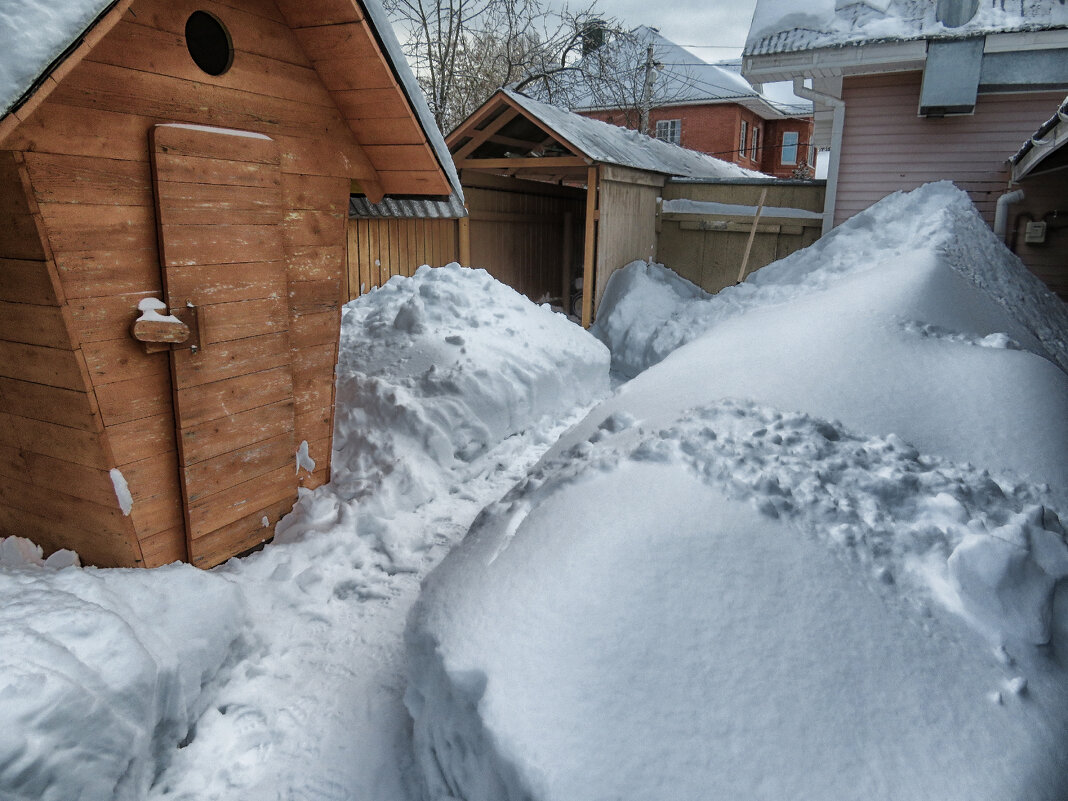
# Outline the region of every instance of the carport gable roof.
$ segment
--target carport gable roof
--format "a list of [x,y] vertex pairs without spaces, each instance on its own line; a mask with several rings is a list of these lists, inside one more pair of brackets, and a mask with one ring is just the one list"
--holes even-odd
[[[278,7],[374,168],[381,171],[396,157],[389,151],[406,128],[406,141],[419,142],[420,151],[409,160],[410,178],[399,192],[444,196],[462,193],[448,149],[396,39],[380,0],[275,0]],[[0,38],[5,46],[0,56],[0,144],[60,82],[124,16],[134,0],[65,0],[61,3],[38,0],[5,0],[0,15]],[[369,70],[379,74],[379,86],[389,86],[395,94],[389,105],[396,115],[378,122],[387,123],[384,142],[363,123],[359,94]]]
[[587,167],[602,163],[670,176],[701,178],[727,178],[768,177],[760,173],[623,128],[579,115],[532,99],[508,89],[501,89],[449,135],[446,140],[458,168],[508,173],[522,172],[529,178],[532,174],[554,180],[584,178]]

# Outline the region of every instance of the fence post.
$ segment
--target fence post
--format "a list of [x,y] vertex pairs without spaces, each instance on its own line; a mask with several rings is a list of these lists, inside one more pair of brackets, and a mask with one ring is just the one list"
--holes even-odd
[[753,223],[750,232],[736,283],[741,283],[745,277],[745,273],[751,250],[766,198],[767,194],[767,188],[765,185],[762,189]]

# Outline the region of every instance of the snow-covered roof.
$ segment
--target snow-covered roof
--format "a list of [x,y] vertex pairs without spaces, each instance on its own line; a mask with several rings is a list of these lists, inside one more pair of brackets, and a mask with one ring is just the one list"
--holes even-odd
[[[614,47],[627,49],[621,56],[643,54],[647,46],[653,46],[653,57],[656,64],[652,89],[653,107],[697,103],[738,102],[767,117],[806,115],[813,113],[811,103],[801,100],[792,105],[777,102],[756,89],[743,77],[736,65],[731,63],[715,64],[708,63],[662,35],[654,28],[639,26],[630,32],[630,37],[625,44]],[[573,88],[572,108],[579,110],[620,107],[620,98],[599,96],[590,84],[579,84]],[[640,94],[639,87],[633,86],[626,95],[636,97]],[[638,71],[632,80],[644,80],[644,71]],[[617,80],[624,76],[616,75]]]
[[1036,131],[1009,160],[1012,166],[1013,180],[1019,180],[1034,171],[1038,164],[1068,144],[1068,97],[1066,97],[1052,117],[1041,125]]
[[746,55],[766,55],[866,43],[901,41],[930,38],[962,38],[1002,32],[1039,30],[1068,27],[1068,5],[1061,0],[977,0],[974,14],[962,24],[950,27],[939,19],[944,19],[953,24],[953,12],[966,19],[971,8],[966,0],[933,2],[929,0],[812,0],[800,6],[793,0],[758,0],[744,51]]
[[[120,4],[120,0],[4,0],[0,4],[0,42],[4,43],[0,55],[0,118],[6,116],[29,98],[41,82],[107,13]],[[462,191],[451,157],[423,94],[405,58],[380,0],[358,0],[362,7],[396,77],[455,193],[462,197]]]
[[61,4],[50,0],[5,0],[0,6],[0,42],[4,43],[0,55],[0,116],[6,115],[30,93],[41,78],[50,71],[51,66],[91,28],[93,24],[116,4],[115,0],[65,0]]
[[769,177],[762,173],[641,134],[635,131],[588,118],[530,98],[508,89],[500,91],[524,110],[560,136],[593,161],[675,176],[716,178]]

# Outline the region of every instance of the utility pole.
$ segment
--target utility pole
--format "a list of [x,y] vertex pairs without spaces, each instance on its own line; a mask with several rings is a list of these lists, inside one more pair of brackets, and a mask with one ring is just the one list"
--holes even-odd
[[643,87],[639,104],[639,130],[641,134],[649,135],[649,114],[651,109],[653,84],[656,76],[654,70],[655,64],[653,59],[654,51],[654,46],[650,43],[647,47],[646,55]]

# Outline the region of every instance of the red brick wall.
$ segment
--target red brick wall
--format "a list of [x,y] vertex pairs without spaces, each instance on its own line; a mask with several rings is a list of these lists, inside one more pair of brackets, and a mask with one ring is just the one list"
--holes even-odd
[[[654,108],[650,114],[650,132],[655,133],[656,121],[677,119],[681,121],[680,144],[684,147],[780,177],[790,177],[796,165],[781,165],[779,157],[782,130],[795,130],[801,132],[800,141],[805,144],[811,139],[813,124],[811,120],[763,120],[755,113],[737,104],[729,103]],[[634,109],[605,111],[583,112],[585,116],[629,128],[637,128],[637,113]],[[758,127],[760,131],[757,159],[751,159],[751,139],[754,126]],[[747,122],[747,138],[743,150],[740,141],[742,119]],[[806,151],[799,148],[800,154]]]
[[[783,119],[766,122],[768,129],[760,170],[777,177],[790,178],[803,158],[814,171],[815,165],[815,153],[810,147],[814,125],[812,119]],[[783,133],[792,131],[798,133],[797,164],[784,164],[782,158]]]

